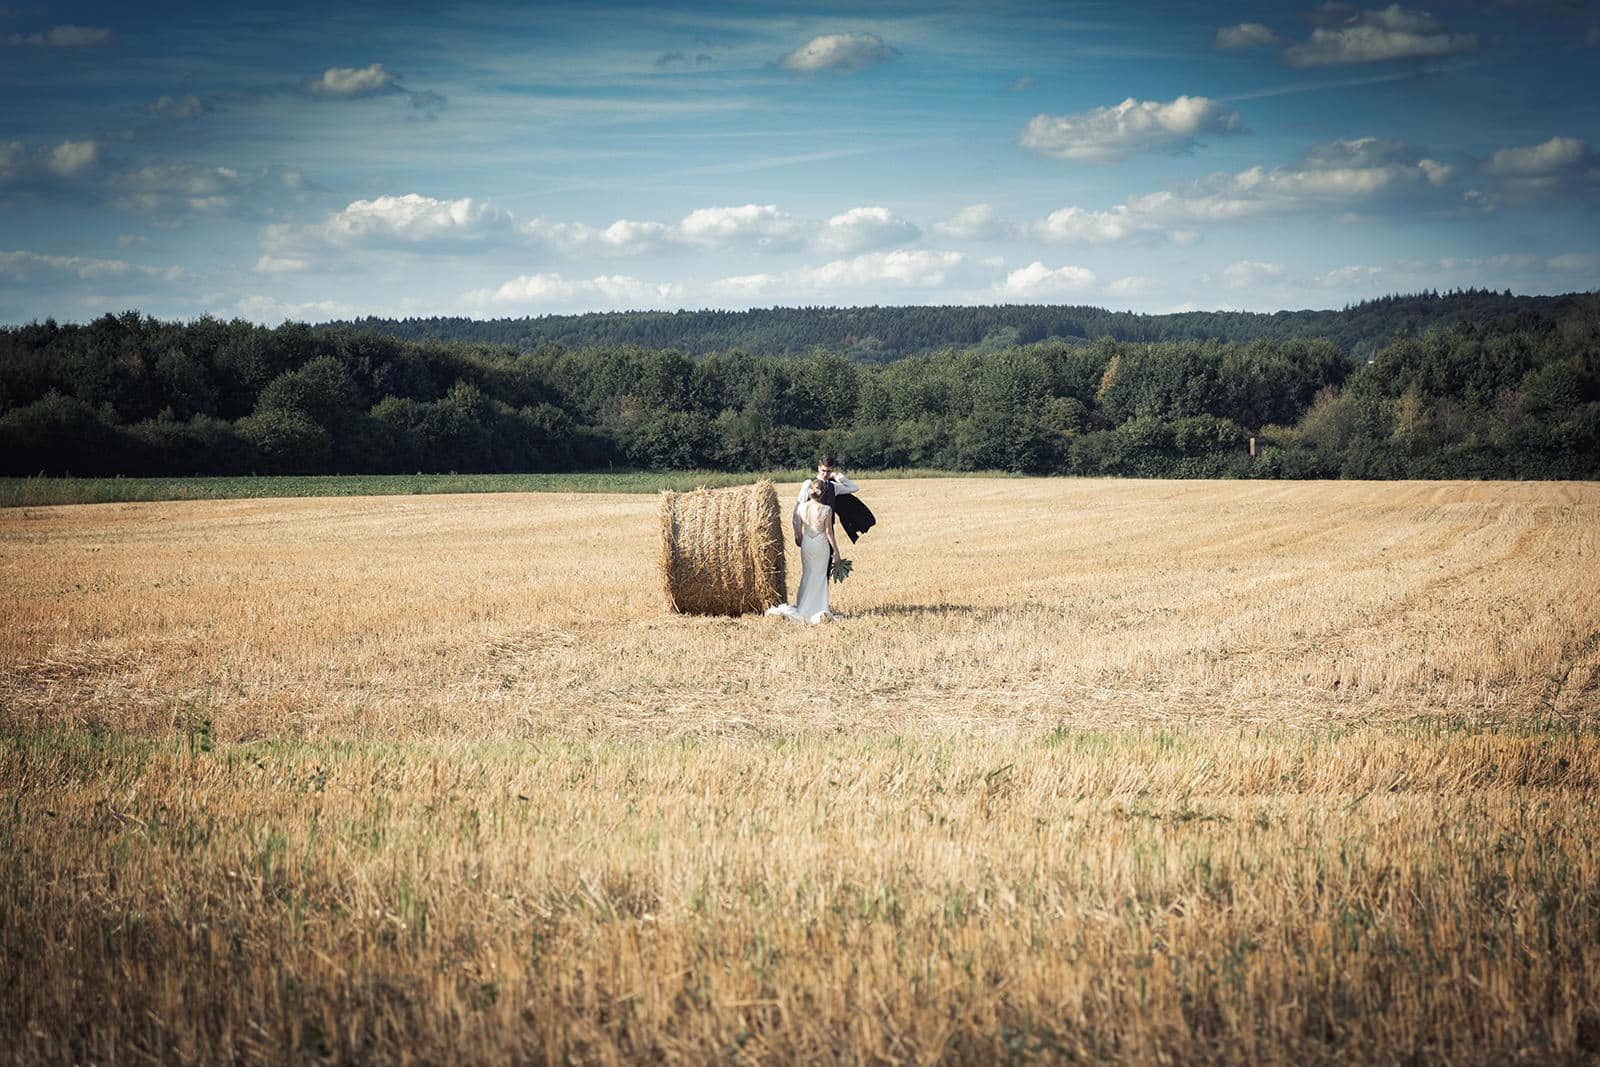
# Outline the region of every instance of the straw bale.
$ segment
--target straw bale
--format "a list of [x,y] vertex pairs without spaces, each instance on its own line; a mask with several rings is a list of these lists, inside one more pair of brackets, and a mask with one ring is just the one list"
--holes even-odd
[[776,491],[769,480],[754,485],[714,490],[702,488],[687,492],[662,492],[660,509],[661,539],[660,569],[668,610],[691,614],[730,615],[762,611],[786,598],[785,556],[781,514]]

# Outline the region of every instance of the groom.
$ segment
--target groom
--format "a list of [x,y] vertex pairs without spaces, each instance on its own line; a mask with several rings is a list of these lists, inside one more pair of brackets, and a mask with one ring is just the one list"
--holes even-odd
[[[815,478],[823,483],[824,491],[821,503],[832,508],[840,525],[853,543],[877,522],[870,509],[856,496],[859,486],[854,481],[836,470],[834,456],[825,453],[819,460]],[[796,507],[807,499],[807,483],[802,483],[796,502]]]

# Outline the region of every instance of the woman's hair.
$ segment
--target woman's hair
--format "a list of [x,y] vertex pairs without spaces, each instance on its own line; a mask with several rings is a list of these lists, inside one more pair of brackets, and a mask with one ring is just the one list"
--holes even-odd
[[825,494],[825,490],[822,481],[818,479],[809,479],[807,495],[808,499],[812,499],[821,502]]

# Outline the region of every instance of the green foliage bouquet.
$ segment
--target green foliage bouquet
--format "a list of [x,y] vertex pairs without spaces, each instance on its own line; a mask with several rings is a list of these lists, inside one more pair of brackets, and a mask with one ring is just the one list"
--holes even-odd
[[833,564],[830,571],[832,580],[836,583],[844,581],[850,574],[853,568],[851,561],[847,559],[840,559]]

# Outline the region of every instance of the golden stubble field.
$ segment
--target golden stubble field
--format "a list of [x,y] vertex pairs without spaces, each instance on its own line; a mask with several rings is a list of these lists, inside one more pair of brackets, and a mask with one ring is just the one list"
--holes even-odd
[[1600,486],[1565,483],[1200,483],[959,479],[865,483],[882,524],[850,552],[858,567],[834,598],[847,617],[829,627],[663,615],[655,567],[655,499],[641,496],[508,495],[101,505],[0,511],[0,1033],[10,1062],[874,1061],[1593,1062],[1600,1045],[1600,848],[1591,829],[1600,790]]

